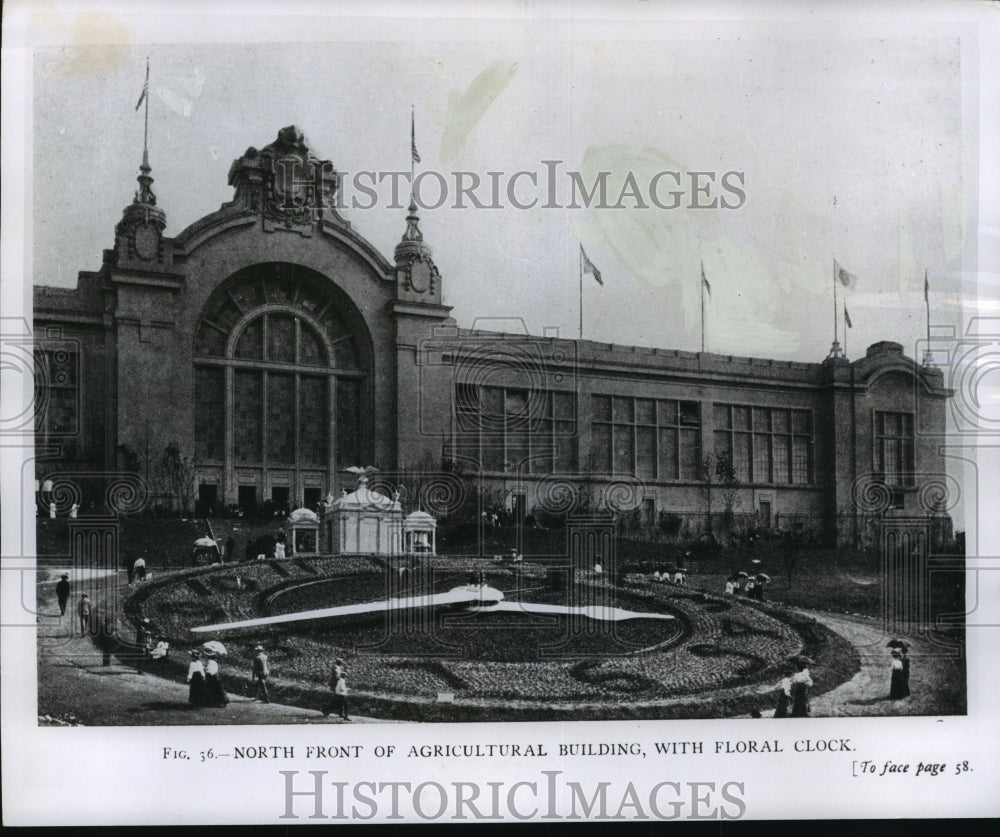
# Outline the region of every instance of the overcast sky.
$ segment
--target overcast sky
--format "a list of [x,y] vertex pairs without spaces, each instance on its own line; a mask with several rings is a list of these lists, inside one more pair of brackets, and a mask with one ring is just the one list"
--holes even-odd
[[[718,24],[676,21],[587,21],[583,12],[571,20],[431,22],[350,24],[334,20],[282,32],[292,43],[156,43],[68,46],[39,50],[34,66],[34,283],[72,286],[78,270],[95,270],[132,193],[142,150],[143,112],[134,110],[150,58],[149,149],[156,191],[171,236],[232,197],[227,168],[249,146],[264,147],[284,125],[298,124],[315,154],[347,173],[409,170],[410,104],[415,107],[420,171],[441,173],[450,193],[443,207],[421,210],[422,226],[443,277],[444,296],[461,326],[521,317],[532,334],[553,326],[573,338],[579,329],[578,247],[582,241],[605,284],[584,280],[584,336],[601,341],[696,350],[700,347],[700,265],[712,287],[706,309],[708,350],[813,361],[825,357],[833,337],[832,258],[858,277],[854,289],[839,288],[854,326],[846,338],[852,358],[877,339],[900,340],[908,351],[924,332],[923,270],[930,271],[932,323],[958,324],[960,271],[974,269],[977,112],[963,103],[963,49],[968,56],[970,31],[946,24],[895,25],[806,22]],[[344,208],[343,215],[388,258],[404,227],[405,210],[391,207],[390,183],[384,180],[375,208]],[[601,171],[609,171],[607,204],[615,204],[630,172],[637,187],[614,208],[571,208],[571,170],[589,187]],[[456,208],[455,171],[479,175],[481,202],[492,203],[489,171],[500,186],[499,209]],[[659,171],[680,172],[680,208],[655,207],[648,189]],[[436,203],[439,180],[429,173],[420,184],[423,203]],[[535,172],[537,188],[522,174],[512,197],[534,208],[515,207],[506,185],[517,171]],[[670,206],[671,175],[656,181],[660,203]],[[709,191],[693,197],[690,171],[711,172],[697,181]],[[105,19],[106,40],[129,41]],[[548,198],[549,171],[555,171],[556,200]],[[734,208],[688,208],[717,200]],[[359,196],[348,178],[343,196]]]

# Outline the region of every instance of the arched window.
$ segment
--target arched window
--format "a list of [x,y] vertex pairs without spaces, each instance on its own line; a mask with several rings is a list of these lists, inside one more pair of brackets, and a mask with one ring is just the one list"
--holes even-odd
[[259,265],[224,282],[208,300],[194,338],[196,465],[295,473],[327,474],[340,465],[359,463],[364,458],[361,407],[370,378],[366,332],[354,307],[317,274],[287,265]]

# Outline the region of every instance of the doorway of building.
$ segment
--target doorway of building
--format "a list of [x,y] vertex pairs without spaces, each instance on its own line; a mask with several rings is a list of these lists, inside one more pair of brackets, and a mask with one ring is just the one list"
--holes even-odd
[[761,500],[759,503],[759,515],[761,528],[770,529],[772,525],[772,504],[770,500]]
[[318,506],[322,496],[322,489],[318,488],[305,488],[303,494],[303,503],[304,507],[314,511],[318,511]]
[[238,505],[244,515],[249,517],[256,515],[257,505],[257,495],[256,486],[250,485],[242,485],[238,487]]
[[198,489],[198,495],[195,512],[196,516],[201,517],[208,517],[215,516],[218,511],[218,486],[215,484],[200,483]]
[[284,511],[287,515],[291,510],[289,505],[290,497],[290,488],[286,486],[274,486],[271,490],[271,501],[274,505],[275,511]]

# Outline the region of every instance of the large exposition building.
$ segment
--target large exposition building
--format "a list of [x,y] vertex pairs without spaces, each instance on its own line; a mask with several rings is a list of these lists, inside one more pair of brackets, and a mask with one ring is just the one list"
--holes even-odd
[[[39,367],[39,479],[54,472],[138,470],[144,477],[171,442],[191,461],[192,495],[208,506],[315,505],[326,493],[354,485],[344,467],[373,464],[387,473],[420,471],[461,476],[520,515],[579,508],[628,511],[643,524],[696,535],[709,514],[731,513],[758,526],[856,538],[872,515],[927,516],[939,511],[945,468],[938,450],[948,396],[940,370],[914,362],[893,342],[876,343],[855,363],[834,355],[820,363],[791,362],[458,329],[442,301],[442,283],[412,206],[391,262],[358,235],[334,208],[340,178],[329,162],[315,158],[293,126],[262,149],[249,148],[229,169],[234,199],[169,239],[145,160],[134,202],[125,209],[99,271],[81,273],[77,289],[35,287],[34,311]],[[733,474],[707,498],[704,461],[729,458]]]

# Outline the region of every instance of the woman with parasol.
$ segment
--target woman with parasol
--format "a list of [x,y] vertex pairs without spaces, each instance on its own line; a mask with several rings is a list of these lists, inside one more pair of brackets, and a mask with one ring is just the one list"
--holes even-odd
[[791,679],[795,672],[795,667],[789,663],[784,666],[783,673],[783,677],[779,685],[779,695],[777,704],[773,718],[784,718],[788,717],[790,705],[791,705],[792,685]]
[[909,659],[907,653],[909,643],[903,640],[893,639],[886,646],[891,649],[890,678],[890,687],[889,698],[893,700],[903,699],[910,696],[909,679]]
[[205,670],[201,658],[201,653],[197,650],[192,650],[190,654],[191,658],[187,675],[187,681],[189,685],[189,703],[193,706],[203,706],[208,705],[208,696],[205,679]]
[[791,687],[790,693],[791,705],[790,717],[808,717],[810,713],[809,690],[813,684],[808,666],[814,662],[804,655],[798,655],[790,659],[796,670],[790,679]]
[[221,678],[217,656],[224,655],[228,652],[222,643],[214,640],[203,644],[202,649],[207,654],[207,662],[205,666],[205,682],[209,706],[224,707],[229,703]]
[[755,577],[756,583],[755,589],[756,593],[756,599],[760,601],[764,601],[764,591],[765,585],[769,584],[771,580],[770,576],[760,571]]

